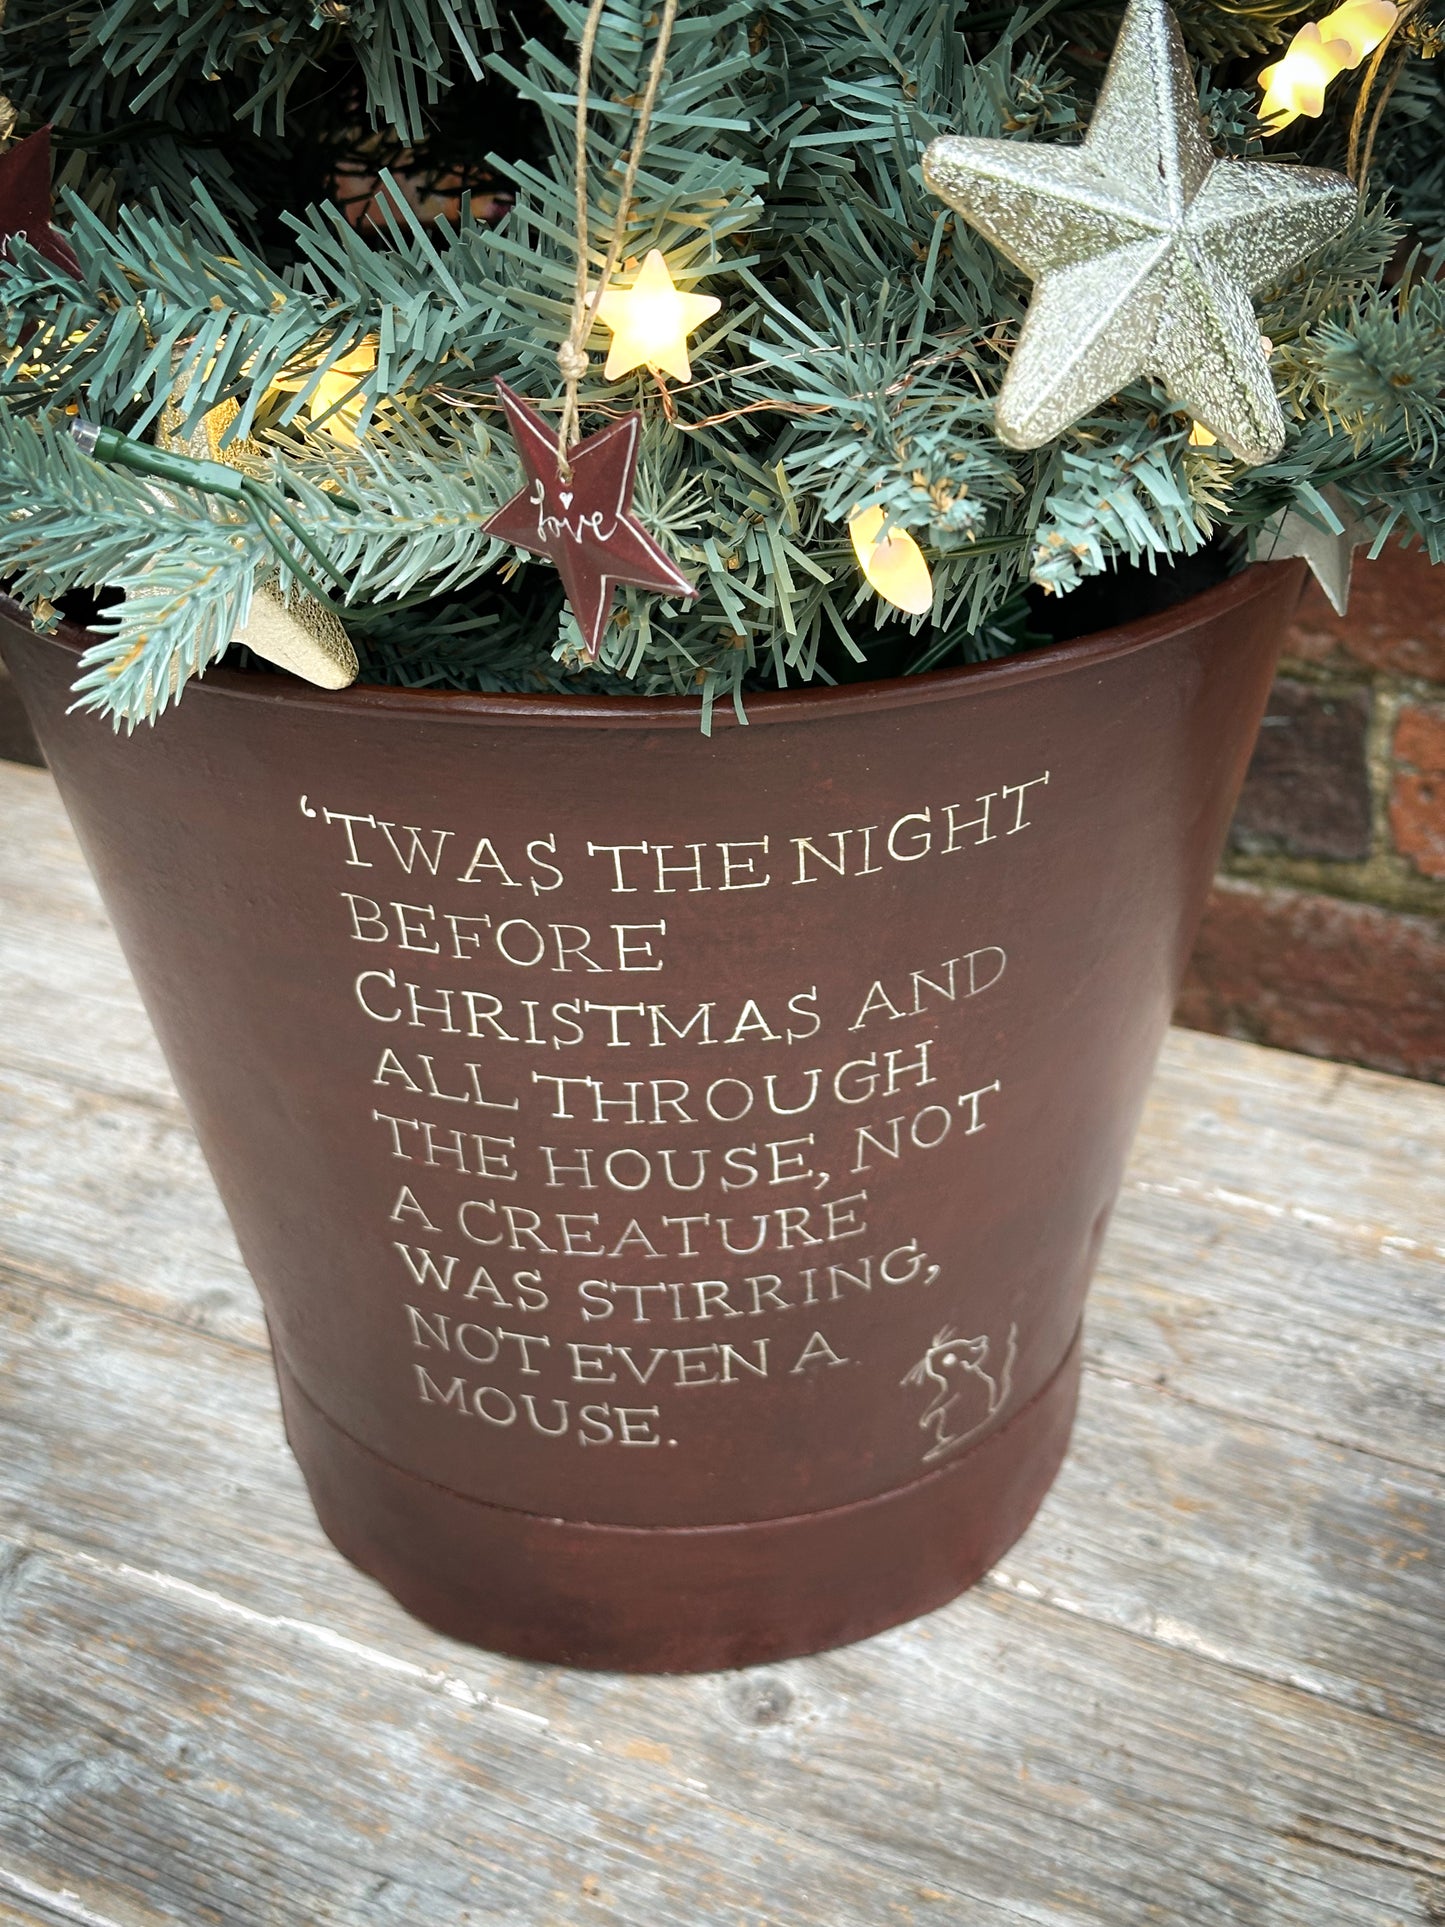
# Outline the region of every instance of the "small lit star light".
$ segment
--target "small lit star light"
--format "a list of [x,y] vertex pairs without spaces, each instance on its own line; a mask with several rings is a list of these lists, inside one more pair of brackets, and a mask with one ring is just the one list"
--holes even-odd
[[606,380],[616,380],[641,366],[665,373],[685,382],[691,374],[686,337],[721,308],[720,298],[677,290],[660,249],[649,250],[636,280],[630,288],[607,288],[597,305],[597,316],[614,334],[604,372]]
[[885,511],[879,506],[854,511],[847,524],[857,559],[867,581],[883,599],[912,615],[925,615],[932,609],[933,593],[930,568],[916,541],[906,531],[893,526],[885,536]]
[[1295,34],[1281,60],[1262,70],[1258,82],[1264,90],[1259,119],[1268,124],[1270,133],[1278,133],[1302,116],[1313,118],[1322,114],[1326,87],[1339,73],[1356,67],[1391,31],[1399,11],[1393,0],[1349,0],[1317,22],[1308,23]]
[[1350,66],[1356,65],[1375,49],[1392,29],[1399,11],[1393,0],[1348,0],[1319,22],[1322,37],[1328,40],[1347,40],[1351,48]]

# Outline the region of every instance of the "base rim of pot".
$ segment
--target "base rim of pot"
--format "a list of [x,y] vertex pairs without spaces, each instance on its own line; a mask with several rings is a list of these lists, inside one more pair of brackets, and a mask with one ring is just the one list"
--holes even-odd
[[512,1510],[450,1491],[388,1463],[335,1425],[303,1391],[278,1351],[275,1358],[286,1430],[323,1529],[338,1551],[387,1590],[406,1611],[449,1636],[508,1656],[593,1670],[654,1673],[709,1672],[774,1662],[847,1645],[939,1608],[976,1583],[1023,1534],[1054,1481],[1069,1444],[1081,1377],[1082,1333],[1077,1333],[1061,1365],[1031,1402],[933,1478],[829,1510],[728,1526],[642,1527],[590,1524]]

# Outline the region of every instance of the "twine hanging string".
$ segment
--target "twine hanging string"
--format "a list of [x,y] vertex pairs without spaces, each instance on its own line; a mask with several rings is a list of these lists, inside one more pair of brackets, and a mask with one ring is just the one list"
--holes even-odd
[[[1424,0],[1407,0],[1399,8],[1375,51],[1365,74],[1352,119],[1349,137],[1347,172],[1364,196],[1380,121],[1403,70],[1409,50],[1401,44],[1391,73],[1377,95],[1375,90],[1382,66],[1394,40],[1409,19],[1419,12]],[[1367,123],[1366,116],[1374,96],[1373,112]]]
[[574,439],[578,422],[578,387],[588,368],[586,345],[596,305],[607,288],[621,255],[636,181],[655,103],[658,97],[679,0],[665,0],[614,220],[613,231],[595,292],[589,291],[589,184],[587,154],[588,106],[592,63],[600,20],[607,0],[591,0],[579,48],[575,127],[576,272],[569,333],[557,351],[558,366],[565,384],[557,454],[559,477],[570,482],[571,468],[566,454]]

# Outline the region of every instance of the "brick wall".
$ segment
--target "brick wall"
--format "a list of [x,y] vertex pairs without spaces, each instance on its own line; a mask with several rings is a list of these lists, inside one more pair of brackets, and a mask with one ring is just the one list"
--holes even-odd
[[[1374,563],[1359,562],[1348,618],[1336,619],[1312,583],[1305,593],[1240,804],[1223,869],[1204,922],[1177,1016],[1187,1025],[1445,1083],[1445,566],[1434,572],[1418,555],[1392,550]],[[0,757],[40,760],[0,671]]]
[[1357,561],[1349,615],[1337,619],[1312,582],[1302,601],[1232,829],[1228,853],[1202,929],[1177,1016],[1187,1025],[1445,1083],[1445,567],[1434,571],[1419,553],[1391,550],[1374,562]]

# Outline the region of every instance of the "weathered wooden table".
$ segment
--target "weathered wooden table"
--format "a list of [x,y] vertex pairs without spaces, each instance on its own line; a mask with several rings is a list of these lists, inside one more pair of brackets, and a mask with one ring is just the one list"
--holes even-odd
[[47,775],[0,765],[0,1921],[94,1926],[502,1923],[517,1927],[925,1927],[929,1924],[1387,1927],[1445,1916],[1445,1091],[1185,1033],[1172,1035],[1094,1291],[1085,1399],[1073,1456],[1033,1530],[983,1586],[940,1614],[851,1650],[754,1673],[650,1682],[500,1661],[427,1632],[333,1554],[315,1525],[283,1439],[258,1306]]

